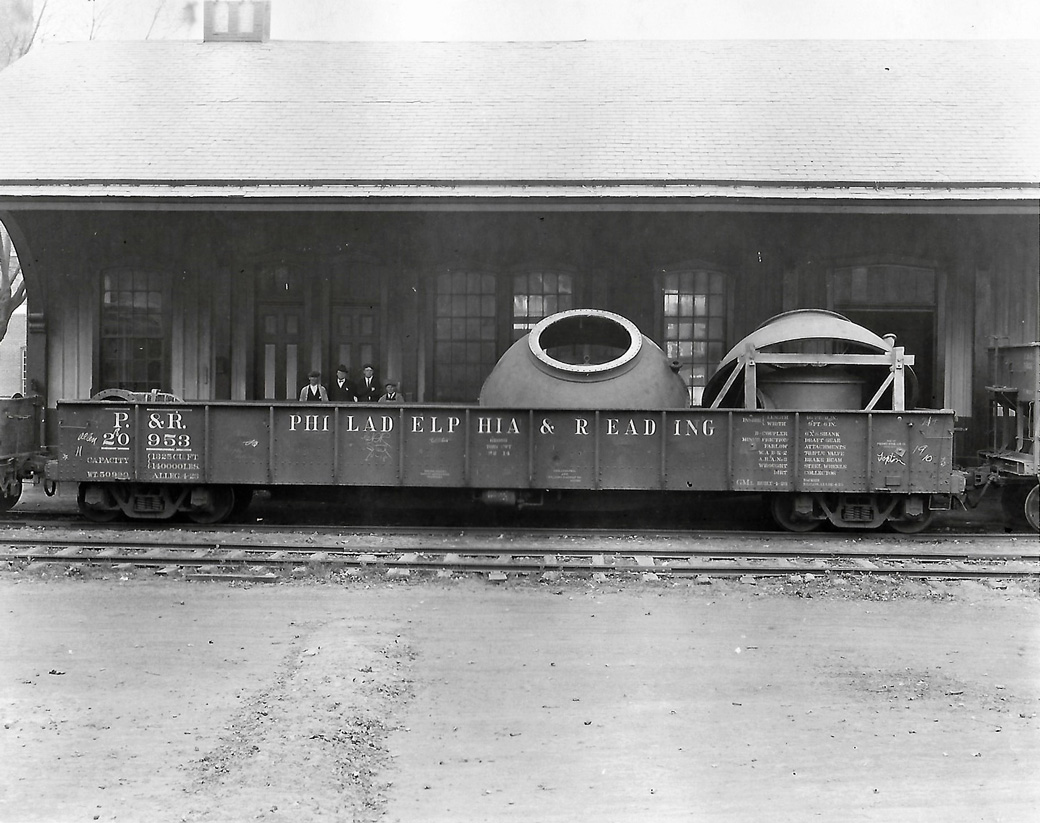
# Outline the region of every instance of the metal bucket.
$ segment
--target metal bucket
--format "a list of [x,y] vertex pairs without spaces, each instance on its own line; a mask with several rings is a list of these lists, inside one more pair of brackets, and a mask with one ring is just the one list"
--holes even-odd
[[831,367],[821,368],[810,367],[806,368],[777,369],[768,374],[759,374],[757,383],[760,400],[765,408],[779,409],[834,410],[861,410],[864,406],[863,395],[864,380],[842,369]]

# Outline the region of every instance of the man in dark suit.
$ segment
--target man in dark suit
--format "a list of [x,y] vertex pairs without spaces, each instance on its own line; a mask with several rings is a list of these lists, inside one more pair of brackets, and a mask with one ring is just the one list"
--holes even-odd
[[382,394],[382,389],[375,378],[373,366],[367,362],[363,367],[363,376],[354,389],[358,402],[377,402]]
[[349,372],[346,366],[342,364],[337,367],[336,378],[328,388],[329,399],[333,402],[353,402],[357,400],[353,385],[349,379]]

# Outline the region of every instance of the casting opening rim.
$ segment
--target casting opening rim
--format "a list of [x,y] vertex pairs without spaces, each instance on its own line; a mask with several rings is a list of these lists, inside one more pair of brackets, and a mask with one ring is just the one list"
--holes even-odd
[[[551,315],[539,321],[529,334],[528,338],[529,348],[537,361],[554,370],[575,375],[597,375],[616,371],[631,363],[639,353],[643,342],[643,336],[634,323],[622,316],[608,311],[596,309],[573,309]],[[560,361],[550,356],[541,345],[541,336],[549,328],[561,322],[565,322],[573,318],[591,318],[610,321],[620,327],[629,336],[629,347],[619,356],[604,363],[588,364],[574,364]]]

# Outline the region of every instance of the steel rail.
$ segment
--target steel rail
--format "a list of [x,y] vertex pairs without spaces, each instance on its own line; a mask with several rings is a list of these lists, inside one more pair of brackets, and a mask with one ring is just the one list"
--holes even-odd
[[274,534],[304,530],[310,533],[336,535],[360,532],[393,535],[435,535],[457,533],[472,535],[488,535],[506,532],[513,536],[616,536],[621,534],[644,538],[652,537],[763,538],[790,541],[815,540],[858,540],[869,539],[914,543],[961,539],[997,541],[1017,537],[1036,539],[1036,533],[1026,529],[1010,532],[992,527],[988,530],[952,531],[964,524],[936,525],[920,533],[903,533],[878,529],[847,529],[831,531],[792,532],[775,528],[734,529],[719,525],[728,522],[724,517],[716,520],[713,528],[700,528],[695,523],[682,527],[666,528],[631,525],[604,527],[590,526],[540,526],[522,523],[438,525],[426,524],[415,526],[392,523],[338,522],[272,522],[252,521],[204,525],[183,521],[115,521],[104,523],[94,523],[75,513],[40,513],[6,512],[0,518],[0,538],[6,529],[59,527],[122,532],[149,530],[191,534],[202,530],[215,534],[235,534],[246,530],[257,533]]
[[[971,547],[975,536],[962,536],[966,543],[958,545],[956,541],[931,541],[910,547],[891,547],[888,541],[874,541],[826,540],[802,536],[801,546],[770,546],[773,535],[683,535],[666,536],[656,533],[651,537],[630,534],[594,535],[583,533],[551,535],[552,542],[526,543],[517,541],[511,532],[507,538],[499,529],[500,544],[487,540],[485,536],[464,534],[455,538],[463,542],[452,543],[425,532],[419,542],[400,540],[396,546],[373,541],[373,535],[339,535],[339,542],[317,542],[308,534],[308,548],[300,550],[301,534],[284,534],[285,542],[274,545],[257,543],[242,539],[229,541],[209,536],[195,536],[194,540],[170,541],[167,534],[156,539],[127,539],[105,535],[100,537],[108,547],[149,551],[164,549],[179,551],[210,549],[264,553],[283,551],[303,552],[328,551],[343,555],[358,554],[392,554],[424,552],[507,556],[512,555],[566,554],[572,556],[625,555],[681,558],[695,556],[730,557],[878,557],[904,560],[918,558],[956,560],[1019,560],[1040,562],[1040,545],[1031,540],[1020,545],[1014,539],[1004,535],[1002,543],[1014,545],[999,548]],[[71,539],[63,537],[11,535],[0,532],[0,557],[8,556],[2,546],[32,546],[90,550],[97,548],[99,538]],[[631,545],[625,542],[634,537],[648,541],[646,545]],[[720,545],[737,541],[742,545],[735,547]],[[359,541],[348,546],[347,539]]]
[[152,544],[130,548],[120,545],[103,548],[51,541],[49,549],[7,550],[0,547],[0,561],[73,565],[82,563],[111,566],[158,567],[168,572],[174,569],[210,567],[295,568],[300,566],[395,572],[428,571],[486,573],[495,576],[552,572],[594,574],[633,573],[674,576],[748,576],[862,574],[955,578],[1040,576],[1040,557],[954,554],[889,556],[883,553],[864,554],[860,552],[795,553],[780,551],[757,555],[746,550],[694,550],[666,552],[626,548],[573,551],[570,547],[545,548],[476,546],[417,550],[316,547],[300,548],[243,545],[234,547],[205,544],[176,546]]

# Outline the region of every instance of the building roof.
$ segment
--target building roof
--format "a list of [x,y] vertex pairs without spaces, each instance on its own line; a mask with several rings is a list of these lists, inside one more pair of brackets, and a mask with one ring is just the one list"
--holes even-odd
[[448,43],[292,42],[236,43],[92,41],[39,47],[1,73],[0,196],[242,197],[284,195],[309,198],[402,195],[576,196],[596,191],[632,196],[715,192],[720,196],[858,196],[1039,198],[1040,189],[1040,49],[1026,41],[789,41],[524,42]]

